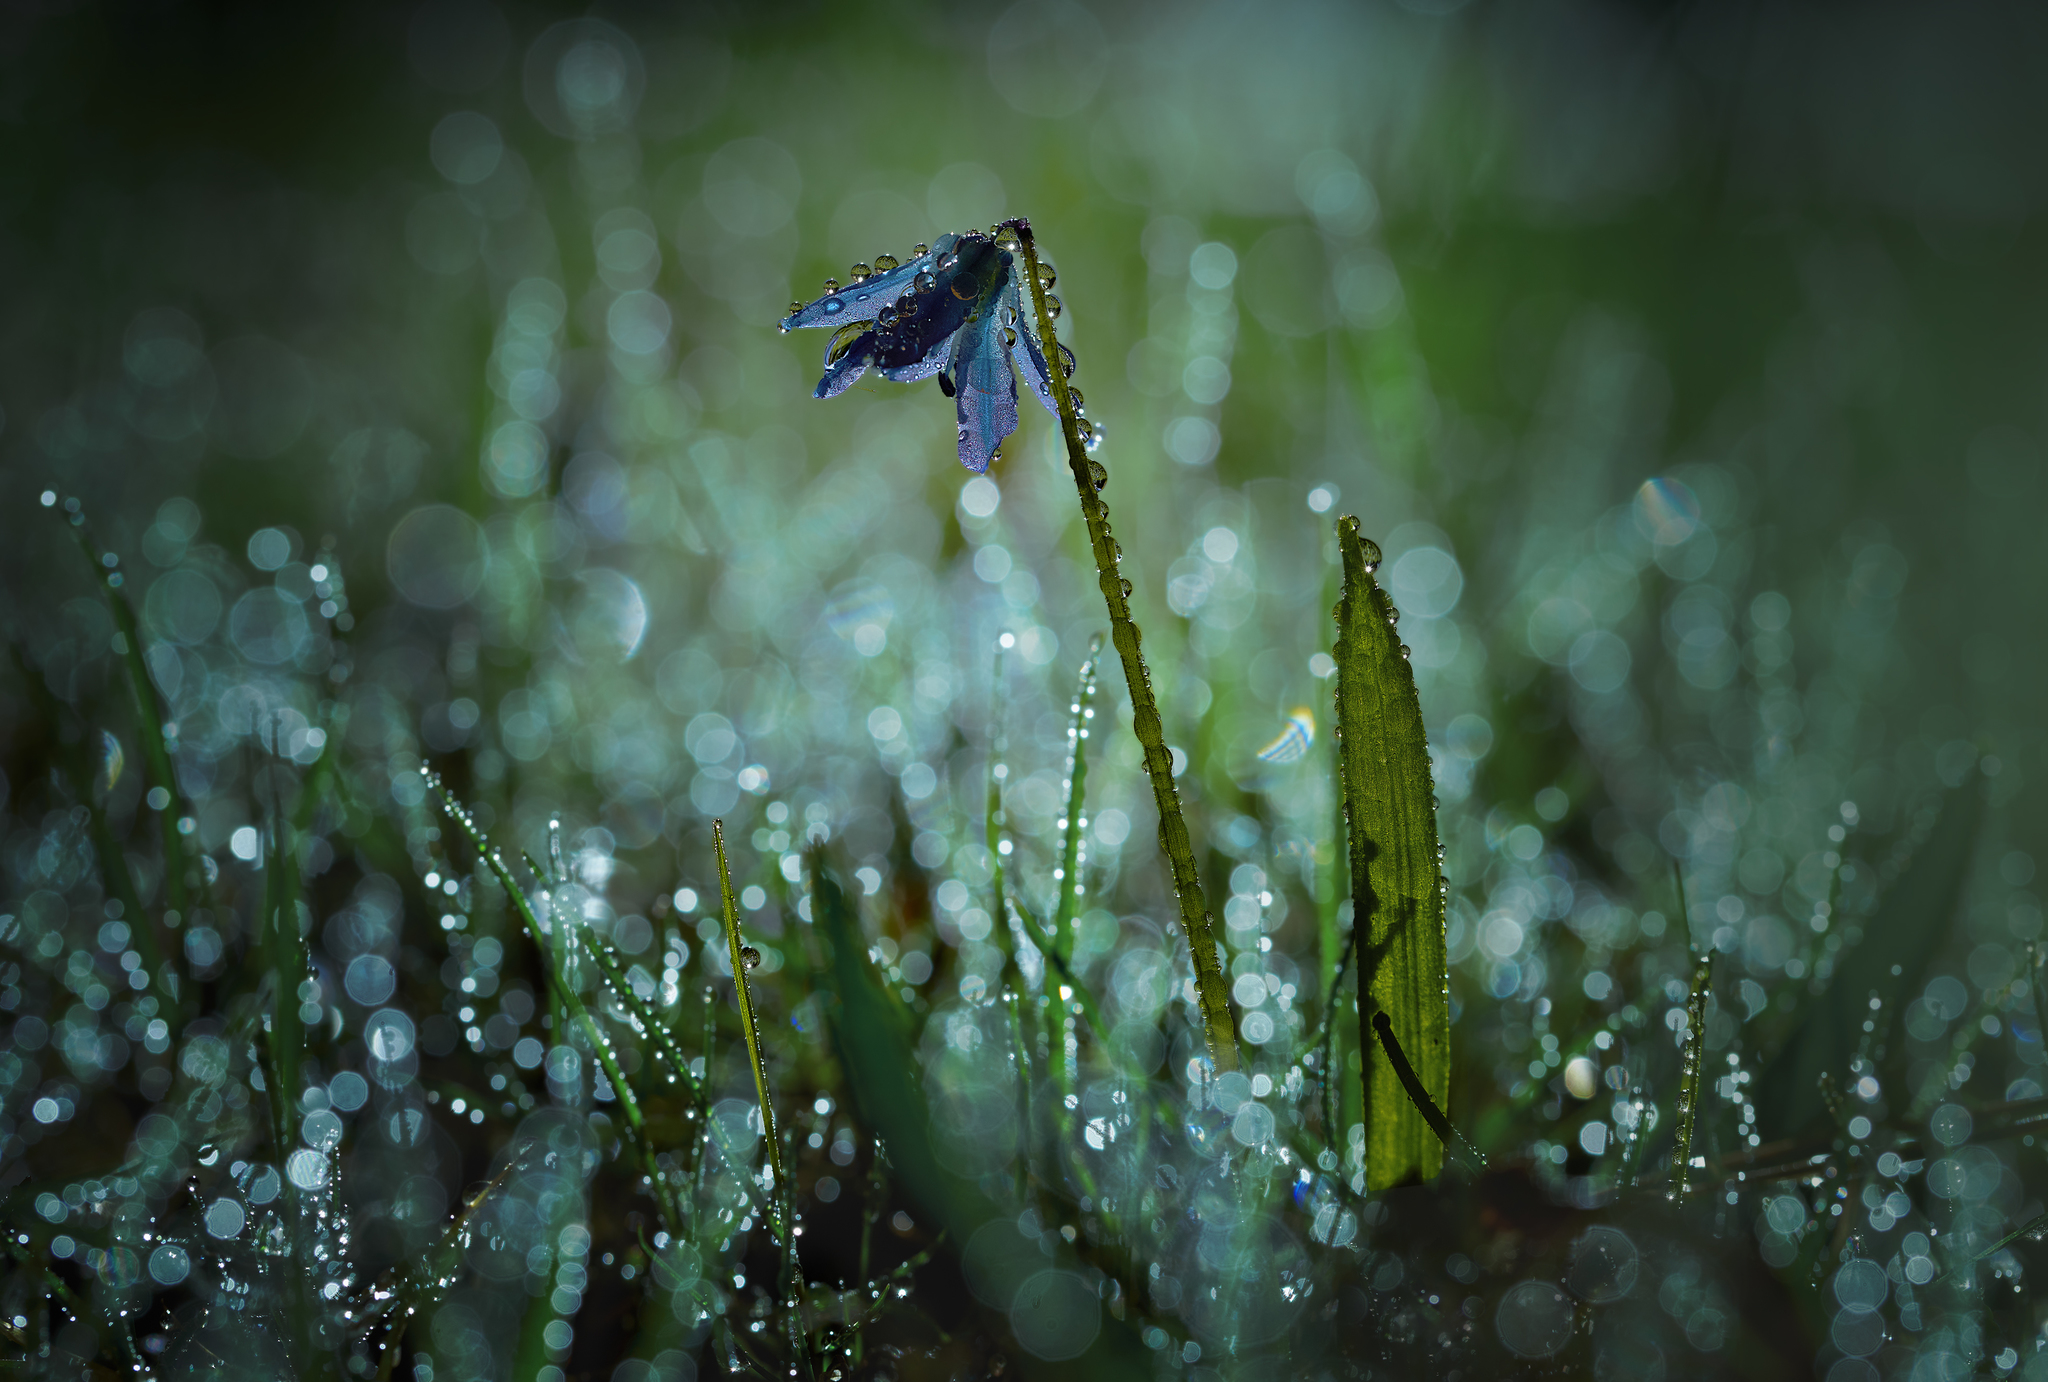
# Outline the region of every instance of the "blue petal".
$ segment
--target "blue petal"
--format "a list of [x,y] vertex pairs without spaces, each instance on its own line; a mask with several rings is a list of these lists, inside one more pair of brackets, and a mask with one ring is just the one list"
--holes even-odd
[[1017,367],[1049,413],[1058,418],[1058,411],[1051,385],[1048,365],[1040,340],[1023,311],[1014,274],[1013,280],[1007,292],[1007,301],[1017,321],[1016,339],[1010,350]]
[[951,355],[955,332],[947,331],[940,334],[927,353],[910,364],[894,366],[882,365],[879,372],[892,382],[905,383],[917,382],[936,374],[946,367]]
[[985,472],[1003,441],[1018,428],[1015,378],[1005,354],[1001,332],[995,313],[984,311],[968,322],[956,338],[956,408],[959,425],[958,454],[962,465],[976,473]]
[[874,360],[873,333],[865,333],[837,360],[828,361],[826,369],[815,391],[815,396],[820,399],[829,399],[846,390],[860,377]]
[[910,260],[885,273],[876,274],[833,293],[824,295],[782,320],[780,326],[782,331],[812,327],[837,327],[853,321],[870,320],[910,287],[918,273],[930,269],[936,257],[950,249],[961,237],[950,233],[940,237],[927,254]]

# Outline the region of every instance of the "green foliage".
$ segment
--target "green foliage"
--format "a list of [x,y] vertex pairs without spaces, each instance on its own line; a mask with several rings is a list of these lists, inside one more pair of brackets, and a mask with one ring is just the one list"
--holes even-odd
[[1385,1031],[1378,1043],[1365,1043],[1365,1156],[1368,1187],[1375,1190],[1435,1177],[1443,1162],[1444,1143],[1428,1114],[1447,1104],[1452,1070],[1443,904],[1435,794],[1419,697],[1396,629],[1397,611],[1374,577],[1380,549],[1361,537],[1356,518],[1343,518],[1336,525],[1345,584],[1337,611],[1336,708],[1339,759],[1360,961],[1359,1008],[1361,1030],[1376,1030],[1383,1017],[1426,1098],[1414,1099],[1398,1071],[1396,1050]]
[[[1848,950],[1824,993],[1804,1004],[1802,1015],[1758,1079],[1756,1099],[1768,1130],[1781,1136],[1804,1132],[1829,1114],[1823,1079],[1843,1077],[1874,1049],[1882,1049],[1905,1001],[1924,982],[1930,963],[1947,945],[1983,820],[1984,792],[1973,781],[1950,791],[1932,830],[1885,892],[1876,910],[1861,923],[1861,940]],[[1906,1045],[1891,1043],[1885,1083],[1896,1088],[1904,1083]]]

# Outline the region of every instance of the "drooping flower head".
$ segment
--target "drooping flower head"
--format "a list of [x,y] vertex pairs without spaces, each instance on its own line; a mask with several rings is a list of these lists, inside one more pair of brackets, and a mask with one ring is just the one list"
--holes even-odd
[[[1018,424],[1017,391],[1010,363],[1013,359],[1049,412],[1057,416],[1045,350],[1021,303],[1015,230],[999,225],[993,233],[946,234],[930,247],[920,245],[906,263],[880,255],[873,266],[856,264],[846,289],[828,279],[825,294],[807,305],[795,303],[781,330],[831,326],[836,331],[825,352],[825,371],[814,394],[827,399],[845,390],[871,366],[892,382],[913,382],[937,374],[942,392],[956,400],[959,461],[972,472],[984,472]],[[1071,374],[1070,356],[1062,346],[1063,367]]]

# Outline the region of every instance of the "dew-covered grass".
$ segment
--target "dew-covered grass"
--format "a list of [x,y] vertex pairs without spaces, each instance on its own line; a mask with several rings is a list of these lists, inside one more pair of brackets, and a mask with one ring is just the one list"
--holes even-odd
[[[977,20],[964,67],[944,27],[888,39],[849,16],[793,36],[651,16],[566,23],[430,4],[349,55],[353,125],[247,94],[234,120],[161,131],[184,155],[108,162],[14,54],[23,196],[0,210],[0,263],[37,263],[0,342],[8,666],[0,670],[0,1369],[17,1376],[678,1382],[721,1375],[783,1378],[2045,1377],[2037,1234],[2048,1227],[2039,853],[2037,400],[1999,373],[2031,310],[1996,236],[1866,205],[1800,219],[1682,141],[1586,184],[1566,133],[1502,116],[1465,87],[1529,46],[1489,15],[1321,18],[1251,41],[1205,10],[1171,27],[1025,7]],[[827,272],[1028,211],[1029,311],[1077,355],[986,477],[959,471],[947,398],[873,380],[814,404],[820,347],[772,325]],[[938,89],[990,118],[987,146],[905,151],[894,118]],[[130,70],[142,38],[49,26],[26,49],[52,71]],[[857,102],[820,96],[849,43],[870,58]],[[1466,129],[1515,130],[1524,161],[1467,147]],[[303,136],[281,157],[255,110]]]

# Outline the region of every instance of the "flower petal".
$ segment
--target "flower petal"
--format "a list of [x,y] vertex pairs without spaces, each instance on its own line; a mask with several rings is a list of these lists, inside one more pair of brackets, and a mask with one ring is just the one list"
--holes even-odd
[[950,233],[940,237],[927,254],[914,258],[885,273],[877,274],[820,297],[781,321],[780,328],[783,332],[810,327],[837,327],[853,321],[871,320],[911,286],[918,273],[930,270],[938,256],[950,250],[960,237]]

